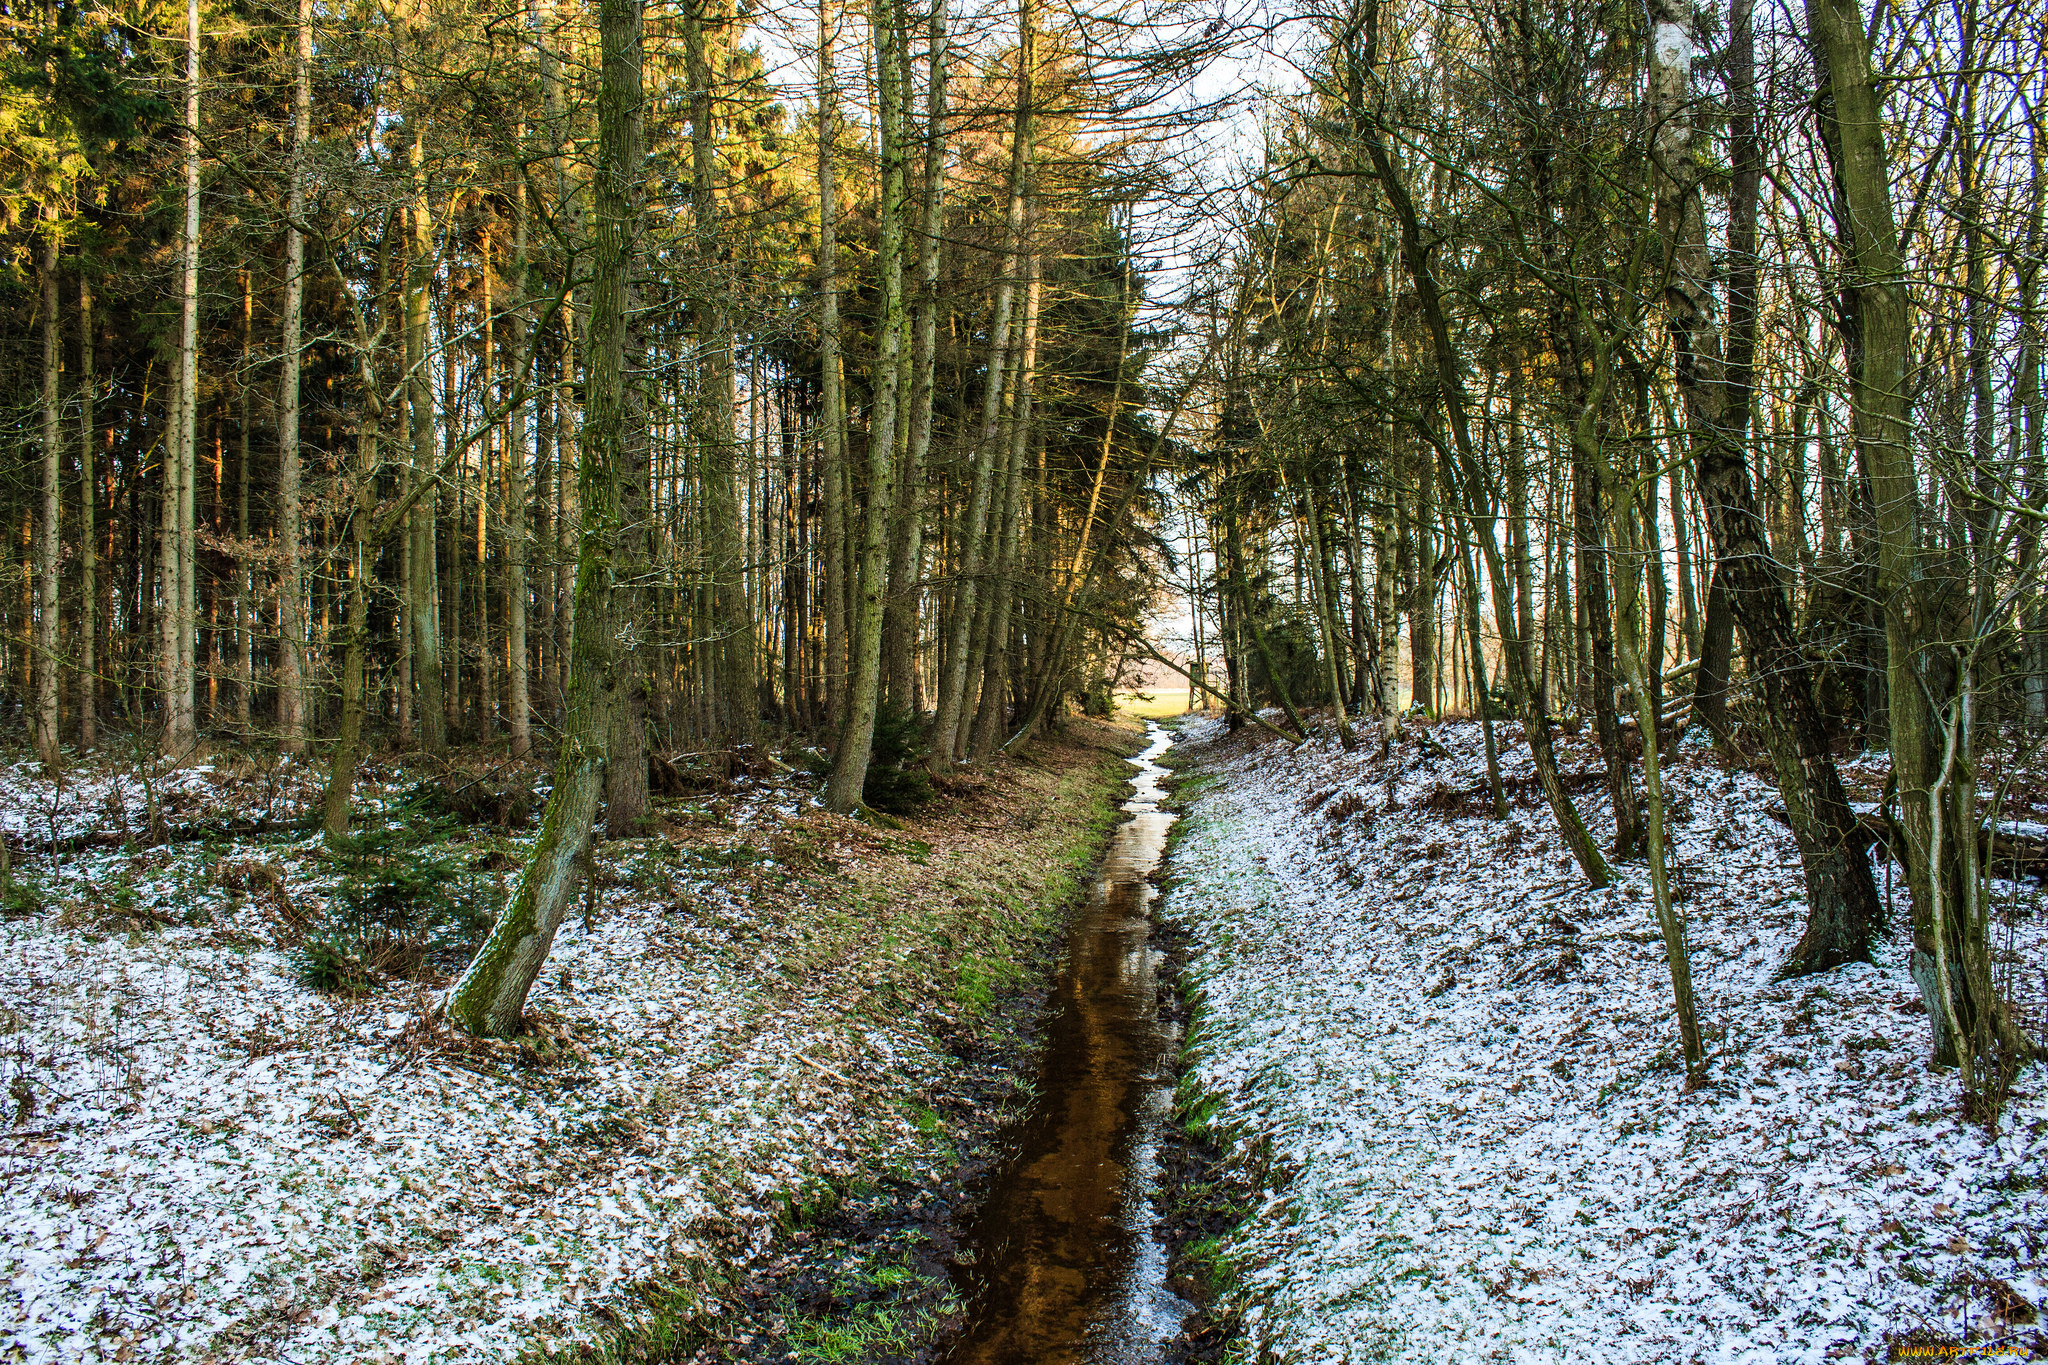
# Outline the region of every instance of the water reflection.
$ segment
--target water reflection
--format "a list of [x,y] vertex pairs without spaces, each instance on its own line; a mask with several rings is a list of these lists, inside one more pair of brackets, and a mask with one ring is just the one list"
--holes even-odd
[[1160,811],[1162,769],[1155,761],[1172,744],[1170,735],[1149,725],[1151,744],[1135,759],[1134,791],[1087,902],[1070,930],[1065,964],[1049,1009],[1036,1100],[1008,1135],[1009,1156],[971,1232],[976,1263],[964,1274],[973,1308],[969,1327],[949,1358],[952,1364],[1138,1365],[1159,1360],[1162,1344],[1177,1333],[1191,1306],[1165,1290],[1165,1252],[1152,1232],[1159,1132],[1169,1112],[1173,1029],[1156,1017],[1158,952],[1149,943],[1150,875],[1160,861],[1173,815]]

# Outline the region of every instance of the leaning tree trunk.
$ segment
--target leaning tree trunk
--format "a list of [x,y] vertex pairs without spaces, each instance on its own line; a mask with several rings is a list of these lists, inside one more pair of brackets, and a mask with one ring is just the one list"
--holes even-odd
[[[1785,976],[1824,971],[1848,961],[1867,961],[1883,915],[1856,817],[1840,780],[1814,685],[1812,669],[1798,640],[1787,584],[1770,550],[1746,452],[1756,326],[1756,218],[1761,162],[1755,124],[1750,0],[1736,0],[1730,19],[1731,124],[1736,162],[1731,190],[1728,347],[1725,362],[1713,316],[1712,275],[1689,109],[1693,95],[1690,12],[1666,0],[1654,7],[1651,92],[1657,124],[1658,226],[1668,261],[1666,303],[1674,344],[1676,378],[1716,557],[1712,592],[1727,592],[1727,607],[1741,628],[1751,675],[1763,693],[1762,726],[1805,875],[1809,909],[1804,932],[1780,969]],[[1698,687],[1725,690],[1725,654],[1714,678],[1703,665]],[[1722,702],[1717,733],[1727,726]]]
[[639,0],[601,0],[599,11],[601,70],[597,112],[598,144],[594,183],[594,243],[586,372],[588,400],[578,453],[581,517],[567,709],[555,765],[553,793],[509,903],[448,999],[448,1015],[473,1034],[508,1037],[521,1025],[524,1001],[574,900],[575,883],[590,844],[601,789],[611,723],[615,661],[614,623],[610,602],[621,521],[620,491],[627,440],[626,368],[629,280],[639,225],[635,211],[639,181],[638,111],[641,100],[641,12]]
[[[1488,498],[1489,483],[1472,439],[1469,418],[1470,405],[1419,215],[1375,114],[1360,109],[1361,123],[1374,174],[1398,220],[1401,251],[1431,338],[1434,367],[1453,439],[1454,475],[1469,530],[1482,552],[1492,592],[1507,676],[1539,779],[1565,842],[1593,888],[1606,887],[1612,874],[1558,774],[1550,729],[1533,676],[1530,642],[1517,632],[1506,566],[1494,532],[1495,511]],[[1378,66],[1378,14],[1376,4],[1367,29],[1371,40],[1363,65],[1368,69]]]

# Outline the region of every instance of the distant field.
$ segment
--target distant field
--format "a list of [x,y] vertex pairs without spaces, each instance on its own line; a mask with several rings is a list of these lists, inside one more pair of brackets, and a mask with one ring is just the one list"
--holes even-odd
[[1135,691],[1119,691],[1114,694],[1120,712],[1142,719],[1180,715],[1188,709],[1188,688],[1176,689],[1146,689]]

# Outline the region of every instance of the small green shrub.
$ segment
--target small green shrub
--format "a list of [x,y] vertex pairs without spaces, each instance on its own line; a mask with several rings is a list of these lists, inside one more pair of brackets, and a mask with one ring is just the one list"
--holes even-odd
[[922,764],[930,751],[920,718],[898,704],[884,703],[877,711],[869,765],[862,793],[864,803],[877,810],[896,815],[910,814],[935,796],[931,781]]
[[458,826],[436,797],[417,786],[394,804],[384,825],[363,829],[332,844],[327,860],[340,874],[325,914],[308,929],[296,952],[301,982],[315,990],[356,994],[381,976],[414,977],[436,960],[451,965],[470,956],[492,922],[488,894],[482,882],[468,875],[466,854],[447,845]]

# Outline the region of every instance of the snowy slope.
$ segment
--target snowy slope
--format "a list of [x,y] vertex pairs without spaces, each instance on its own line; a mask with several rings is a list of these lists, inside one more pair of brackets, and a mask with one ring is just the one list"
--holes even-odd
[[[1220,783],[1196,783],[1164,913],[1196,931],[1192,978],[1202,995],[1195,1074],[1242,1153],[1271,1161],[1274,1199],[1229,1248],[1242,1271],[1252,1345],[1296,1361],[1789,1362],[1883,1358],[1888,1336],[1914,1329],[2033,1341],[2033,1309],[2048,1293],[2048,1103],[2039,1066],[2021,1075],[1998,1139],[1958,1123],[1954,1079],[1927,1072],[1928,1024],[1905,972],[1904,895],[1881,963],[1778,984],[1772,969],[1797,936],[1803,910],[1796,855],[1762,783],[1689,750],[1674,779],[1684,817],[1676,832],[1700,1012],[1713,1052],[1710,1087],[1682,1095],[1669,985],[1640,862],[1607,891],[1589,892],[1533,799],[1508,822],[1442,810],[1485,781],[1476,726],[1436,728],[1454,758],[1432,759],[1403,743],[1392,804],[1377,760],[1317,742],[1298,751],[1196,721],[1184,761]],[[2039,973],[2048,926],[2028,892],[2015,929],[2021,959]],[[1597,788],[1578,798],[1597,832],[1612,832]],[[1529,774],[1525,750],[1505,744],[1508,775]]]
[[[912,1102],[960,1067],[942,1042],[950,1002],[881,1009],[873,996],[894,959],[867,941],[888,916],[809,904],[814,889],[847,902],[830,871],[844,861],[900,882],[953,883],[951,856],[815,811],[807,789],[745,784],[687,849],[663,838],[606,844],[601,915],[565,925],[529,1005],[544,1033],[504,1045],[457,1038],[431,1021],[432,987],[390,983],[359,999],[307,990],[277,932],[280,917],[316,911],[324,877],[313,839],[221,850],[199,844],[18,859],[51,902],[43,914],[0,918],[0,1044],[11,1091],[0,1102],[0,1361],[480,1361],[589,1333],[601,1306],[630,1314],[632,1286],[651,1279],[701,1285],[767,1244],[781,1201],[875,1161],[917,1162],[932,1144],[914,1125]],[[73,783],[63,798],[14,772],[8,824],[78,833],[122,779]],[[207,772],[186,771],[170,785],[206,810]],[[500,837],[499,868],[513,867],[524,836]]]

